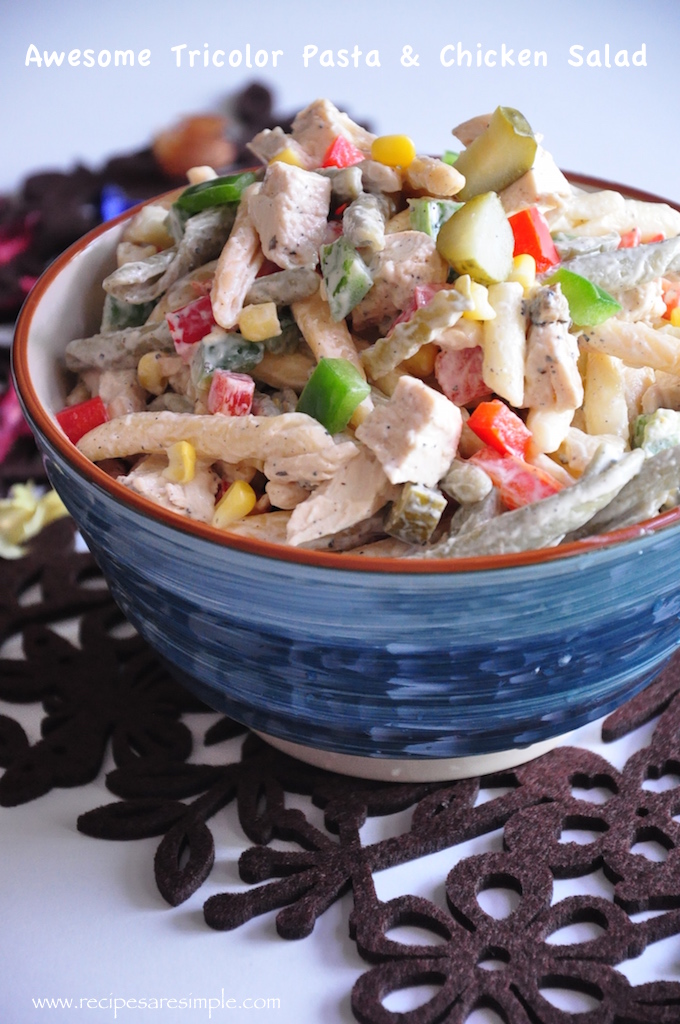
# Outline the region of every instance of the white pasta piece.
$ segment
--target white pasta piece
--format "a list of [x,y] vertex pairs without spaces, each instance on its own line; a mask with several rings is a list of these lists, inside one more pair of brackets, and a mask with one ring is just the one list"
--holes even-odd
[[628,442],[629,438],[629,418],[624,370],[624,366],[620,359],[601,352],[590,351],[586,355],[586,367],[584,383],[584,398],[583,407],[586,429],[589,434],[613,434]]
[[680,377],[662,372],[655,372],[649,386],[643,390],[640,400],[639,413],[651,413],[660,408],[664,408],[676,410],[680,409]]
[[412,188],[423,191],[426,195],[437,198],[444,198],[454,196],[465,186],[465,177],[452,166],[437,158],[419,155],[407,167],[405,173],[405,179]]
[[218,175],[214,168],[208,165],[198,165],[188,169],[186,175],[188,183],[192,185],[199,184],[215,179]]
[[230,525],[224,532],[245,538],[264,541],[279,544],[287,544],[287,527],[291,513],[288,509],[257,514],[255,513],[247,516]]
[[128,241],[123,241],[118,244],[116,248],[116,264],[119,268],[125,264],[139,262],[144,260],[158,251],[158,247],[152,244],[139,244]]
[[144,205],[125,227],[122,238],[123,241],[143,246],[152,245],[159,249],[165,249],[175,245],[174,240],[166,225],[168,210],[162,205],[158,203]]
[[414,546],[410,545],[405,542],[393,537],[388,537],[360,547],[351,550],[351,554],[363,557],[404,557],[414,552]]
[[320,423],[303,413],[285,413],[273,417],[206,415],[187,415],[169,412],[139,412],[108,421],[89,432],[78,442],[78,449],[93,462],[108,458],[124,458],[140,453],[149,454],[163,451],[181,439],[190,442],[199,454],[213,461],[222,460],[235,463],[251,459],[265,460],[269,457],[317,452],[335,443]]
[[557,450],[565,438],[573,419],[575,409],[534,408],[528,411],[526,421],[527,428],[532,432],[531,448],[534,453],[552,453]]
[[211,298],[214,318],[221,327],[228,329],[235,325],[244,303],[245,297],[264,260],[260,239],[249,212],[249,203],[262,186],[258,183],[254,183],[245,190],[241,198],[233,228],[217,261],[211,293]]
[[547,212],[547,218],[552,232],[563,231],[592,236],[604,235],[612,231],[623,233],[638,227],[644,240],[660,233],[669,238],[680,234],[680,213],[667,204],[625,198],[618,192],[611,190],[592,192],[574,190],[571,197],[564,200],[554,212]]
[[571,426],[554,456],[556,461],[567,469],[572,476],[580,476],[591,462],[597,451],[605,443],[616,458],[624,452],[626,445],[622,438],[616,436],[598,435],[591,435],[575,426]]
[[530,454],[527,458],[527,462],[552,476],[555,479],[563,486],[567,486],[573,483],[573,478],[567,470],[550,455],[541,452],[534,454]]
[[488,300],[496,314],[496,318],[484,321],[482,338],[483,360],[482,374],[484,382],[489,388],[517,408],[523,407],[524,385],[524,369],[526,345],[526,319],[523,311],[524,299],[522,286],[517,282],[504,282],[490,285],[488,289]]
[[266,350],[261,361],[253,369],[251,374],[255,380],[266,384],[278,390],[285,388],[290,388],[299,393],[303,388],[316,365],[316,361],[308,350],[301,347],[298,351],[291,353],[273,353]]
[[396,497],[397,489],[389,481],[380,464],[370,451],[363,449],[356,458],[350,460],[328,481],[315,490],[306,501],[298,505],[292,512],[287,531],[288,544],[299,546],[342,531],[368,518]]
[[351,459],[356,457],[359,451],[358,447],[351,441],[347,441],[325,447],[322,451],[308,452],[292,455],[273,455],[264,461],[263,472],[268,479],[288,483],[292,482],[310,489],[329,479]]
[[282,510],[291,510],[303,501],[309,496],[309,490],[292,481],[281,482],[277,480],[269,479],[265,487],[265,491],[273,507]]
[[321,294],[318,292],[306,298],[293,303],[291,309],[294,318],[307,344],[318,362],[322,357],[331,358],[342,358],[351,362],[365,377],[365,372],[354,340],[344,320],[337,322],[332,319],[329,306]]
[[644,322],[633,323],[611,318],[597,327],[588,329],[580,338],[581,347],[586,350],[603,352],[621,359],[627,366],[640,368],[647,367],[680,376],[680,329],[672,327],[654,328]]

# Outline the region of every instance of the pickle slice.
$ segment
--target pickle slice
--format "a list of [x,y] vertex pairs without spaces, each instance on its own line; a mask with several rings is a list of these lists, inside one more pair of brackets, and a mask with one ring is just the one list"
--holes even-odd
[[530,170],[534,162],[538,146],[532,130],[525,117],[514,108],[499,106],[492,115],[488,126],[458,157],[455,166],[467,180],[455,199],[466,201],[479,194],[489,191],[500,192]]
[[439,252],[459,275],[469,274],[472,279],[486,285],[505,281],[513,269],[514,236],[500,199],[495,192],[487,192],[470,199],[444,223],[438,233],[436,245]]

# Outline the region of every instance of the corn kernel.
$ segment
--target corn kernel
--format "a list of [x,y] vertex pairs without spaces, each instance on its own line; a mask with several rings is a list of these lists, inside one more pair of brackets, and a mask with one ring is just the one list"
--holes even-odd
[[280,162],[299,167],[304,168],[305,164],[301,154],[296,151],[293,147],[287,146],[270,159],[269,163]]
[[257,499],[255,492],[249,483],[240,479],[233,482],[216,505],[213,516],[212,525],[222,529],[228,528],[231,524],[248,515],[254,509]]
[[282,333],[275,302],[266,302],[259,304],[254,304],[243,307],[239,316],[238,323],[239,330],[243,338],[248,341],[260,342],[279,335]]
[[521,254],[513,258],[513,269],[508,278],[509,281],[514,281],[521,284],[525,294],[535,285],[536,275],[536,263],[534,257],[529,254]]
[[387,135],[378,137],[373,141],[371,149],[371,156],[374,161],[394,167],[406,167],[415,159],[416,151],[413,141],[407,135]]
[[194,479],[196,462],[196,450],[188,441],[179,441],[169,446],[167,450],[168,460],[168,466],[163,473],[164,478],[173,483],[185,484],[190,482]]
[[426,343],[420,347],[414,355],[403,361],[401,365],[406,372],[413,376],[423,379],[433,375],[436,357],[439,350],[437,345],[430,343]]
[[672,326],[676,327],[680,327],[680,306],[673,308],[670,317],[670,322]]
[[461,275],[456,281],[454,288],[473,303],[473,308],[463,313],[463,318],[468,320],[479,321],[492,320],[497,316],[488,299],[488,289],[483,285],[472,280],[469,275]]
[[152,351],[144,354],[140,359],[137,366],[137,377],[140,384],[144,389],[154,395],[160,395],[165,391],[167,384],[167,378],[162,374],[160,361],[163,353]]

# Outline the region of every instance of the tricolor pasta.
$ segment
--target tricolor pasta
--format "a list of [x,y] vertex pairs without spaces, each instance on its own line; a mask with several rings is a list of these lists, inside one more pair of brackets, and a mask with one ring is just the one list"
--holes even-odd
[[642,520],[678,503],[680,461],[680,213],[668,204],[628,199],[614,191],[586,192],[569,184],[520,113],[505,107],[453,129],[463,144],[458,158],[422,156],[406,137],[371,135],[324,99],[300,111],[290,131],[261,131],[250,146],[262,169],[225,175],[197,167],[183,193],[147,205],[128,222],[117,251],[118,268],[103,281],[105,300],[100,332],[68,343],[64,360],[75,381],[58,421],[81,452],[127,486],[172,511],[231,532],[295,546],[403,557],[463,557],[553,545]]

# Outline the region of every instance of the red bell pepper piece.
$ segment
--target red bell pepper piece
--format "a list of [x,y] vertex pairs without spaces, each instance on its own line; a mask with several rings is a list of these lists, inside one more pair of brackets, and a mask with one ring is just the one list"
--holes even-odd
[[247,415],[251,412],[255,387],[254,379],[246,374],[225,370],[218,368],[213,373],[207,401],[209,413],[233,416]]
[[185,358],[189,347],[195,344],[211,331],[216,322],[213,315],[211,299],[209,294],[205,294],[176,310],[166,314],[166,319],[178,354]]
[[438,352],[435,361],[434,374],[445,396],[460,407],[490,394],[491,390],[484,381],[482,372],[483,362],[483,351],[480,345],[468,348],[458,349],[443,349]]
[[338,135],[329,146],[324,155],[321,165],[323,167],[328,167],[332,166],[340,168],[352,166],[366,159],[366,155],[360,151],[354,144],[342,135]]
[[561,490],[563,485],[548,473],[511,454],[501,454],[489,446],[475,453],[468,461],[480,466],[489,475],[499,491],[503,503],[511,510],[537,501],[556,493]]
[[636,226],[629,231],[622,234],[619,243],[618,248],[631,248],[639,246],[641,241],[641,233],[639,228]]
[[680,284],[662,279],[662,297],[666,307],[663,318],[669,320],[673,311],[680,306]]
[[512,454],[524,459],[527,453],[532,434],[522,419],[503,402],[498,399],[479,403],[468,419],[467,424],[481,440],[502,454]]
[[107,408],[100,396],[95,397],[80,403],[65,408],[56,414],[56,419],[66,435],[74,444],[82,437],[97,426],[109,420]]
[[530,207],[509,217],[508,220],[512,229],[515,242],[513,255],[529,254],[535,259],[537,272],[541,273],[561,261],[551,236],[549,226],[544,216],[537,207]]

